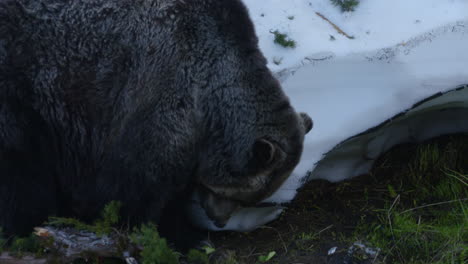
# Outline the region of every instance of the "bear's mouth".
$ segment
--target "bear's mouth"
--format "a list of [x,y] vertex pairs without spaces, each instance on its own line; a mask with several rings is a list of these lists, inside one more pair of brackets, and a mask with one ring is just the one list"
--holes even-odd
[[285,172],[273,173],[280,176],[271,177],[267,183],[264,178],[272,175],[264,174],[260,176],[261,180],[256,179],[263,184],[259,185],[249,190],[242,190],[237,188],[215,187],[201,183],[197,187],[195,192],[198,194],[200,206],[205,210],[206,215],[210,218],[217,227],[221,228],[225,226],[234,212],[241,208],[250,207],[269,207],[274,204],[268,203],[261,203],[277,190],[281,185],[291,174],[292,170],[289,170]]
[[212,220],[215,225],[220,228],[224,227],[233,213],[242,206],[240,202],[218,194],[209,188],[203,185],[199,185],[196,191],[201,206],[204,210],[209,219]]
[[196,194],[199,200],[195,202],[198,203],[204,211],[206,215],[212,222],[216,227],[221,228],[225,227],[228,222],[236,211],[240,210],[243,208],[277,208],[279,204],[268,202],[260,202],[253,205],[244,203],[239,201],[227,198],[219,195],[208,188],[200,185],[196,190]]

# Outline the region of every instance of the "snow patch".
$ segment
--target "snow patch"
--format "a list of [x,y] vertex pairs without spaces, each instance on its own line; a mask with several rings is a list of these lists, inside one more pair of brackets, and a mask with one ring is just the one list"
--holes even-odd
[[[273,71],[277,71],[299,65],[307,56],[319,52],[328,51],[340,56],[388,47],[407,42],[410,38],[440,26],[468,18],[468,0],[410,0],[362,0],[354,12],[342,12],[328,0],[244,0],[256,28],[260,47],[269,62],[269,66]],[[286,49],[273,42],[274,36],[270,32],[277,30],[284,33],[297,42],[297,47],[293,49]],[[322,14],[348,34],[355,38],[349,39],[339,33],[327,22],[318,16],[316,12]],[[276,65],[273,61],[274,57],[283,58],[280,65]],[[336,40],[329,40],[331,35]]]

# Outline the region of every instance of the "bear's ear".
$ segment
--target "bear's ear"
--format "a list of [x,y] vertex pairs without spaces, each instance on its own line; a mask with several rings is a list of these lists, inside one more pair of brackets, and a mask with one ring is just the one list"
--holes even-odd
[[302,124],[303,124],[305,130],[305,134],[307,134],[313,127],[313,121],[307,113],[300,112],[302,113],[299,114],[302,120]]
[[256,140],[253,146],[253,159],[257,168],[259,167],[263,167],[263,168],[267,166],[273,162],[275,155],[276,149],[275,145],[271,142],[265,139],[259,139],[257,140]]

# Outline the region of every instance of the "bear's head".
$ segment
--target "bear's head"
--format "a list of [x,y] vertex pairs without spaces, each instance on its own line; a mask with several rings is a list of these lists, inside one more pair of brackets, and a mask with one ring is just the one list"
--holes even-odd
[[304,137],[313,127],[313,121],[306,113],[296,113],[288,102],[287,106],[277,113],[271,112],[272,120],[279,120],[281,121],[263,125],[261,131],[260,136],[256,139],[251,147],[250,155],[244,175],[238,175],[237,180],[229,183],[225,182],[219,185],[212,181],[206,180],[201,176],[199,186],[196,191],[201,207],[203,207],[207,216],[211,219],[216,226],[221,227],[225,226],[230,217],[235,211],[241,207],[246,207],[255,205],[272,195],[282,184],[289,176],[299,162],[302,153]]
[[[189,52],[202,52],[196,57],[204,59],[195,72],[205,72],[204,77],[196,76],[197,84],[200,88],[196,89],[198,126],[197,126],[200,139],[197,151],[197,170],[193,179],[197,184],[194,194],[197,205],[201,206],[217,226],[221,227],[225,225],[234,211],[240,207],[249,207],[257,204],[275,192],[289,176],[299,161],[302,153],[304,137],[312,128],[312,119],[306,114],[296,112],[278,81],[267,66],[267,61],[259,48],[254,26],[242,1],[220,0],[210,1],[209,10],[211,23],[201,23],[209,25],[216,24],[215,28],[208,28],[199,32],[211,32],[203,43],[210,43],[210,49],[202,45],[197,49],[190,48]],[[212,41],[214,35],[218,41]]]

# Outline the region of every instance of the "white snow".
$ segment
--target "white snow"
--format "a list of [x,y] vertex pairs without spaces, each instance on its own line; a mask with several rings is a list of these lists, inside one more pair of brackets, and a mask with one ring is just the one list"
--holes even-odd
[[[290,177],[276,193],[264,202],[283,203],[290,202],[306,179],[319,178],[337,181],[352,177],[367,171],[376,157],[397,143],[414,139],[420,140],[442,134],[468,130],[468,88],[448,93],[408,111],[416,103],[441,92],[446,92],[468,83],[468,0],[362,0],[355,12],[343,13],[328,0],[244,0],[256,27],[261,49],[270,62],[268,66],[276,73],[296,110],[308,113],[314,121],[314,129],[306,136],[302,159]],[[258,208],[246,208],[239,210],[222,230],[250,230],[277,217],[283,208],[275,206]],[[281,47],[273,42],[272,30],[283,31],[298,43],[295,49]],[[202,208],[194,208],[198,225],[214,230],[219,230],[203,214]],[[355,38],[349,39],[337,33],[333,27],[314,13],[319,12]],[[361,134],[402,112],[406,113],[374,130]],[[280,65],[273,64],[273,58],[283,58]],[[334,36],[336,40],[330,41],[330,35]]]
[[[346,55],[350,53],[368,51],[403,43],[415,36],[443,25],[468,18],[468,0],[361,0],[355,11],[342,13],[339,8],[333,5],[330,0],[244,0],[255,26],[261,49],[268,59],[270,68],[275,71],[295,66],[308,56],[318,52],[328,51],[340,56]],[[273,42],[274,36],[269,31],[278,30],[297,42],[296,49],[286,49]],[[317,11],[326,17],[354,39],[349,39],[339,33],[327,22],[318,16]],[[274,57],[283,59],[280,65],[276,65],[272,62]],[[335,40],[330,40],[330,35],[334,36]]]

